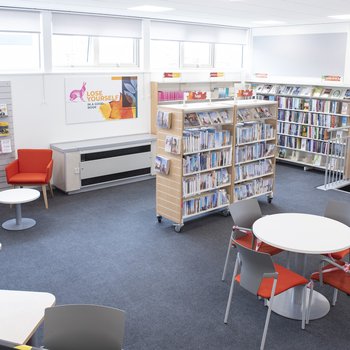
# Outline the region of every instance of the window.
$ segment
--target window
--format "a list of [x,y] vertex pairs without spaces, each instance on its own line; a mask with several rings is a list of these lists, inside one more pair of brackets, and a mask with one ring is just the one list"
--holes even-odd
[[199,68],[212,67],[213,65],[213,55],[212,44],[208,43],[192,42],[182,42],[182,67],[195,67]]
[[19,71],[26,70],[39,70],[40,66],[39,33],[20,33],[0,32],[0,69],[8,71],[13,70]]
[[137,58],[137,54],[138,50],[137,40],[126,38],[101,37],[99,38],[95,38],[97,41],[96,45],[98,45],[98,53],[96,54],[98,63],[102,65],[132,66],[136,66],[138,62]]
[[152,40],[151,41],[151,48],[150,46],[151,54],[151,66],[153,69],[162,68],[168,69],[173,68],[179,68],[180,60],[180,43],[176,41]]
[[110,67],[119,67],[138,66],[138,40],[131,38],[103,37],[82,36],[74,35],[53,35],[53,67],[97,67],[101,66]]
[[215,68],[221,68],[227,70],[237,70],[242,68],[243,56],[243,45],[225,44],[215,44]]

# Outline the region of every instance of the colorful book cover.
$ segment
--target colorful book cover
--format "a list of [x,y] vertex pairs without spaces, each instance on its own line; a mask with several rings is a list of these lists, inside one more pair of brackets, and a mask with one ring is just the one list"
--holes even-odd
[[3,118],[8,117],[8,113],[7,104],[0,104],[0,118]]
[[0,134],[1,138],[3,136],[9,136],[9,123],[7,122],[0,122]]

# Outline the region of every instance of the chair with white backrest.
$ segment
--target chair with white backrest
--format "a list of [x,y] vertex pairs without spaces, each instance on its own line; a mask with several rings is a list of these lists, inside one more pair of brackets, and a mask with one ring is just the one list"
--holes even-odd
[[98,349],[109,350],[121,350],[123,345],[125,322],[125,312],[121,310],[114,308],[96,305],[63,305],[45,309],[44,324],[44,347],[53,350],[94,350]]
[[234,222],[234,226],[233,226],[227,249],[227,253],[222,276],[222,281],[225,280],[230,253],[236,242],[246,247],[254,249],[272,255],[279,254],[282,250],[271,246],[263,242],[258,244],[253,234],[252,229],[254,222],[262,217],[262,213],[258,202],[256,198],[252,198],[235,202],[229,205],[229,211]]
[[[336,220],[350,227],[350,202],[345,202],[333,200],[330,200],[327,204],[324,215],[325,217]],[[346,249],[341,251],[328,254],[327,256],[333,260],[341,260],[345,258],[350,253],[350,249]]]
[[266,253],[262,253],[245,247],[237,243],[238,251],[227,304],[224,321],[227,324],[232,298],[235,281],[237,282],[245,289],[257,296],[269,300],[268,304],[268,309],[262,339],[260,349],[264,349],[265,341],[271,313],[274,297],[289,289],[300,285],[304,285],[302,303],[302,329],[305,329],[306,307],[306,289],[309,281],[302,276],[280,265],[273,263],[271,256]]

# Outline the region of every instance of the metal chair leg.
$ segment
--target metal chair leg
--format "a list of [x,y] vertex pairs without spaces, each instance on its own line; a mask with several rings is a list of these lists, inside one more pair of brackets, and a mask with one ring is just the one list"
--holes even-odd
[[314,284],[312,280],[310,283],[310,286],[309,298],[308,302],[307,309],[306,324],[309,324],[311,310],[311,306],[313,293]]
[[273,285],[272,288],[270,300],[268,304],[268,309],[266,318],[265,323],[262,339],[261,343],[260,350],[263,350],[265,345],[266,337],[270,319],[272,306],[273,304],[274,296],[277,283],[277,279],[274,279]]
[[225,313],[224,322],[226,325],[227,323],[229,314],[232,298],[233,291],[234,287],[235,279],[237,275],[239,262],[239,254],[237,254],[237,256],[234,269],[229,295],[229,296]]
[[335,306],[337,299],[338,293],[338,289],[334,288],[333,296],[332,301],[332,306]]
[[304,329],[305,329],[306,312],[307,298],[307,285],[305,285],[304,289],[303,287],[302,304],[302,323],[301,328]]
[[222,281],[224,281],[226,277],[227,267],[230,254],[230,252],[232,248],[232,232],[230,238],[228,245],[227,251],[226,258],[223,271],[222,277]]

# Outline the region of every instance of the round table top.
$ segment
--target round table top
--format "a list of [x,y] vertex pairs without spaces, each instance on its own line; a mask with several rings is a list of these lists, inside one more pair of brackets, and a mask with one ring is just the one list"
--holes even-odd
[[0,203],[7,204],[17,204],[26,203],[35,200],[40,197],[40,193],[38,190],[26,188],[19,188],[17,189],[11,189],[3,191],[0,192]]
[[257,220],[253,225],[253,231],[256,237],[262,241],[275,247],[292,252],[312,254],[322,254],[340,251],[350,247],[350,227],[335,220],[321,216],[297,213],[283,213],[265,216]]

